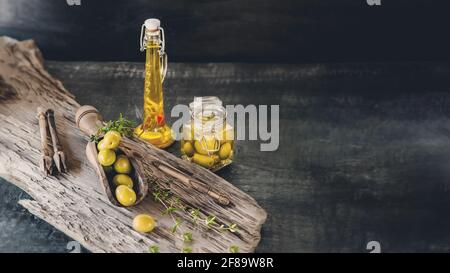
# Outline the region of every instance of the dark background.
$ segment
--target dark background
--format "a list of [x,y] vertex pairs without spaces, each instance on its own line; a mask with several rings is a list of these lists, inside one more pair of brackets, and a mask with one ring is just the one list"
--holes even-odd
[[144,0],[119,1],[111,0],[81,0],[81,6],[69,6],[65,0],[52,1],[34,0],[0,0],[0,34],[14,37],[19,39],[32,38],[36,40],[47,59],[71,61],[89,60],[106,61],[143,61],[143,56],[139,54],[138,41],[140,26],[146,18],[155,17],[160,18],[166,30],[168,51],[171,61],[182,62],[287,62],[292,63],[315,62],[446,61],[450,60],[448,32],[450,21],[448,1],[412,0],[382,0],[382,6],[369,6],[365,0],[248,0],[200,0],[192,1],[176,0],[166,1]]

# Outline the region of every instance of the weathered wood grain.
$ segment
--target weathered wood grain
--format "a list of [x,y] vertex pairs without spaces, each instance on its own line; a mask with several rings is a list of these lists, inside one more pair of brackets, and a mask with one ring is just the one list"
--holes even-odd
[[[169,216],[159,216],[164,207],[149,197],[137,206],[132,208],[118,208],[109,203],[102,191],[95,172],[87,162],[85,152],[87,138],[75,127],[74,114],[79,105],[68,91],[45,71],[41,54],[32,41],[19,42],[2,36],[0,40],[0,99],[0,151],[0,175],[21,188],[31,196],[34,200],[23,200],[19,202],[32,213],[43,219],[81,243],[88,249],[95,252],[147,252],[150,245],[158,245],[162,252],[178,252],[185,246],[181,239],[171,235],[170,228],[173,224]],[[172,188],[175,193],[182,194],[185,202],[199,208],[207,215],[214,215],[225,223],[238,223],[239,231],[234,233],[209,230],[195,226],[181,213],[177,216],[184,219],[181,230],[193,232],[195,240],[190,247],[197,252],[228,252],[229,245],[237,245],[242,252],[252,252],[260,240],[260,229],[266,217],[265,211],[249,196],[222,179],[196,166],[189,167],[187,163],[156,149],[155,153],[166,156],[173,163],[183,165],[197,175],[213,179],[223,191],[231,193],[233,207],[225,208],[174,183]],[[61,142],[67,155],[69,173],[47,178],[40,173],[38,165],[40,154],[39,128],[35,112],[38,106],[54,109]],[[138,213],[145,213],[158,216],[158,228],[149,235],[139,234],[131,229],[132,217]],[[191,195],[185,195],[189,191]]]

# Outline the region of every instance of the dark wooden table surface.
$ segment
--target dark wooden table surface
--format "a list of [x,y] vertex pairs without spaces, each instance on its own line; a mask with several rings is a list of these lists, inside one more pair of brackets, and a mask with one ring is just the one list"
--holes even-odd
[[[220,171],[220,175],[251,195],[267,210],[269,217],[262,231],[262,239],[257,252],[367,252],[366,245],[371,240],[379,241],[383,252],[446,251],[450,250],[450,64],[316,64],[294,65],[230,64],[171,64],[165,86],[165,95],[167,110],[176,104],[188,104],[195,95],[217,95],[227,104],[280,104],[280,148],[274,152],[260,152],[258,141],[241,141],[237,143],[236,161],[231,167]],[[96,105],[107,119],[116,118],[121,111],[129,118],[136,118],[142,107],[143,63],[77,63],[47,62],[47,69],[64,83],[66,88],[75,94],[79,103]],[[66,252],[66,245],[71,239],[23,210],[15,202],[26,195],[16,188],[6,183],[0,183],[0,251],[39,251]],[[179,147],[176,143],[170,150],[176,153]]]

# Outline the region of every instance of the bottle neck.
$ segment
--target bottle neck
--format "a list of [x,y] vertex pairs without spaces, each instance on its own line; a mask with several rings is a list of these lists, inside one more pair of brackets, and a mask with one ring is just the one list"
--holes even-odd
[[159,70],[160,66],[160,51],[161,47],[159,41],[155,39],[153,40],[151,40],[147,41],[146,46],[145,44],[146,58],[147,63],[150,62],[154,65],[156,66],[156,64]]
[[162,41],[161,36],[159,31],[157,32],[153,31],[153,32],[150,31],[146,31],[145,34],[143,44],[144,42],[144,48],[147,49],[152,48],[156,48],[161,49]]
[[[146,50],[146,60],[147,64],[152,62],[154,67],[156,65],[161,72],[161,80],[164,81],[167,71],[167,55],[164,51],[164,43],[163,39],[161,35],[162,32],[154,32],[147,31],[145,34],[142,47],[143,46],[142,50]],[[158,64],[156,63],[158,59]]]

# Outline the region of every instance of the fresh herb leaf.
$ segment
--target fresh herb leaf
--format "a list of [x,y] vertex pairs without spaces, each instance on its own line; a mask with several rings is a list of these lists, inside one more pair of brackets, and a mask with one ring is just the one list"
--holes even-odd
[[159,247],[155,245],[153,247],[152,245],[149,249],[150,253],[159,253]]
[[153,192],[154,200],[157,201],[161,201],[160,197],[161,195],[161,193],[159,192]]
[[123,117],[123,114],[121,113],[118,120],[113,121],[113,120],[108,121],[103,124],[103,126],[100,126],[95,134],[90,137],[90,141],[92,141],[98,143],[99,140],[101,135],[109,131],[115,131],[119,132],[122,136],[126,136],[129,137],[133,135],[134,129],[137,125],[138,124],[134,121],[129,120]]
[[192,253],[192,248],[187,247],[182,249],[182,253]]
[[171,231],[172,233],[176,233],[177,230],[181,223],[182,223],[180,219],[176,219],[175,222],[176,223],[172,226]]
[[193,241],[193,237],[192,233],[188,232],[185,232],[183,235],[183,241],[186,243],[191,243]]
[[209,227],[217,223],[215,221],[216,217],[214,216],[209,216],[205,219],[205,223],[207,227]]
[[237,231],[238,229],[236,224],[231,224],[228,228],[229,231],[233,233]]
[[234,245],[231,245],[229,249],[230,253],[239,253],[239,247]]
[[169,215],[178,210],[176,209],[178,208],[173,207],[169,207],[161,213],[163,214],[161,215]]
[[99,141],[100,140],[98,135],[91,135],[90,138],[90,142],[94,142],[96,145]]
[[194,209],[193,207],[189,212],[192,217],[192,222],[195,224],[197,224],[197,220],[199,219],[200,211],[198,208]]
[[233,233],[237,231],[237,229],[238,231],[237,224],[233,224],[226,226],[222,224],[222,226],[221,224],[219,228],[221,231],[225,231],[227,230]]
[[197,207],[197,209],[191,209],[191,211],[190,212],[192,216],[197,217],[199,216],[200,211]]

